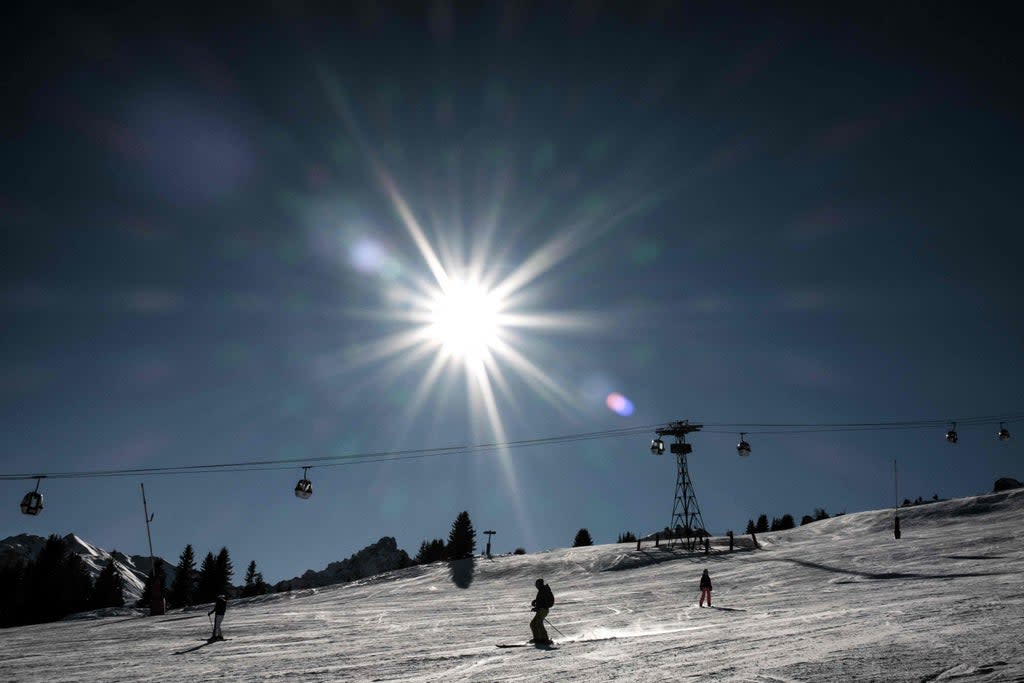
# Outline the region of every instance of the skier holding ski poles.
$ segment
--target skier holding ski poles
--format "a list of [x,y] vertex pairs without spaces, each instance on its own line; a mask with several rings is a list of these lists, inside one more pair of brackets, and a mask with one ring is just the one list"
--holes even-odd
[[537,579],[535,585],[538,590],[536,598],[532,602],[532,610],[536,613],[530,623],[533,638],[528,642],[538,645],[552,645],[544,626],[544,621],[554,603],[554,597],[549,585],[545,584],[543,579]]
[[226,610],[226,596],[223,594],[217,596],[214,608],[209,611],[207,615],[216,614],[213,628],[213,632],[209,640],[223,640],[223,636],[221,632],[221,626]]

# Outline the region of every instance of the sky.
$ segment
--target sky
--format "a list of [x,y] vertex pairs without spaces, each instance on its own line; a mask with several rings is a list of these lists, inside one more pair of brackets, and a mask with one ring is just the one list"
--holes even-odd
[[[224,641],[209,643],[211,602],[149,618],[142,609],[120,608],[82,613],[65,621],[0,630],[0,677],[20,681],[248,680],[373,681],[746,681],[1019,681],[1024,670],[1020,582],[1023,560],[1019,531],[1024,489],[917,506],[902,512],[904,535],[892,538],[892,511],[869,511],[821,521],[801,528],[758,535],[759,550],[750,542],[730,554],[725,537],[717,537],[711,555],[688,553],[679,548],[609,544],[412,567],[344,584],[229,601],[222,626]],[[529,637],[530,607],[538,574],[550,587],[556,600],[545,621],[554,646],[496,649],[495,644],[524,644]],[[712,583],[711,607],[700,608],[698,588],[704,568]]]
[[[600,543],[670,524],[677,472],[673,456],[649,453],[655,428],[678,419],[699,424],[688,466],[704,523],[711,532],[742,531],[750,518],[882,508],[902,498],[980,494],[1002,476],[1021,478],[1022,350],[1020,161],[1024,119],[1014,68],[1021,48],[1000,8],[835,5],[819,8],[653,3],[378,3],[327,9],[315,3],[181,17],[168,8],[15,9],[3,30],[9,102],[1,114],[0,393],[0,535],[74,533],[108,549],[148,554],[140,484],[145,484],[154,552],[174,562],[187,543],[201,556],[228,546],[239,572],[252,559],[270,582],[326,566],[387,535],[413,555],[422,541],[446,537],[458,512],[468,511],[477,531],[494,530],[493,552],[565,547],[583,527]],[[920,428],[791,431],[761,425],[835,425],[913,422]],[[37,517],[21,515],[16,505],[40,474],[46,509]],[[315,492],[308,501],[292,495],[304,465]],[[735,454],[741,431],[753,449],[749,459]],[[177,474],[131,470],[207,466]],[[999,417],[1016,438],[996,440]],[[957,419],[958,444],[942,438]]]

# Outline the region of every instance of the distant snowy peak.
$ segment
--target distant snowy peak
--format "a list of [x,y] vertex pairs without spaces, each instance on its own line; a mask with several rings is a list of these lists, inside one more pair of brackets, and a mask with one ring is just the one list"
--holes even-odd
[[[150,568],[150,558],[146,556],[129,556],[117,551],[109,552],[71,533],[63,537],[68,548],[81,559],[91,577],[94,581],[109,561],[113,558],[115,570],[124,578],[124,593],[126,603],[131,604],[138,600],[142,595]],[[0,540],[0,566],[33,561],[45,545],[47,538],[28,534],[21,534]],[[167,584],[172,583],[176,568],[160,558],[153,558],[163,561]]]
[[80,556],[87,556],[93,557],[110,556],[106,552],[100,550],[91,544],[72,533],[65,536],[63,540],[66,542],[70,550]]

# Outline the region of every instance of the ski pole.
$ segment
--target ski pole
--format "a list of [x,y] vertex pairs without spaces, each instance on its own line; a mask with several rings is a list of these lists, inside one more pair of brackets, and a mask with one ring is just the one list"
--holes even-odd
[[544,621],[563,637],[566,637],[564,633],[563,633],[549,621],[545,618]]

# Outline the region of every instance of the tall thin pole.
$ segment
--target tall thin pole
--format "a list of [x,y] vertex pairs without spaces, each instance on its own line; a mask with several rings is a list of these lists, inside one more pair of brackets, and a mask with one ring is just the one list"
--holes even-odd
[[152,573],[153,557],[153,552],[150,528],[150,523],[153,518],[148,512],[148,508],[145,495],[144,484],[140,483],[144,506],[144,512],[146,525],[147,535],[151,565],[151,571]]
[[150,523],[155,515],[148,512],[148,506],[145,495],[144,484],[140,483],[142,493],[146,526],[150,557],[150,564],[149,581],[147,581],[147,589],[150,593],[150,616],[163,615],[166,610],[166,604],[163,595],[163,573],[155,564],[150,528]]
[[897,509],[899,508],[898,487],[897,459],[894,458],[893,462],[894,478],[894,502]]

